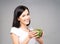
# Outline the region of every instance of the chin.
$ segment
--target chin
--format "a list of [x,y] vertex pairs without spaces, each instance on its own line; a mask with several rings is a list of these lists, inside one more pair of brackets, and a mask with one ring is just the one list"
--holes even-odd
[[30,25],[30,21],[25,23],[27,24],[25,25],[29,26]]
[[29,26],[29,24],[25,25],[28,26]]
[[25,25],[29,26],[30,25],[30,21],[28,24]]

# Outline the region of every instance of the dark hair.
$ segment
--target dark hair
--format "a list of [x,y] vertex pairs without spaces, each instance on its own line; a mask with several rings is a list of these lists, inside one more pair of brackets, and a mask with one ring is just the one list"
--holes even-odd
[[[15,8],[14,13],[14,17],[12,27],[16,27],[19,28],[20,26],[20,21],[18,21],[19,15],[20,17],[22,13],[27,9],[29,13],[29,10],[26,6],[20,5],[19,6]],[[28,26],[30,23],[27,25]]]

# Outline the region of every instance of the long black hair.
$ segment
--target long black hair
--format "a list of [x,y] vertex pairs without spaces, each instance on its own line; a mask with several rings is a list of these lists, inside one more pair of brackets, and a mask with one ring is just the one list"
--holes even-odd
[[[20,17],[22,13],[27,9],[29,13],[30,13],[28,8],[26,6],[20,5],[19,6],[15,8],[14,13],[14,15],[12,27],[16,27],[19,28],[20,26],[20,21],[18,21],[19,15]],[[28,26],[30,23],[27,25]]]

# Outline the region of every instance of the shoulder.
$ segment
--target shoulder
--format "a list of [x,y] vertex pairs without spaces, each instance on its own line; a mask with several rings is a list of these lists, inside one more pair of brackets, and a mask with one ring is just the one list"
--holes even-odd
[[17,29],[19,28],[13,27],[10,28],[13,29]]
[[17,34],[15,35],[19,36],[19,28],[13,27],[12,27],[10,31],[10,33]]
[[11,32],[17,32],[19,29],[15,27],[12,27],[11,30]]

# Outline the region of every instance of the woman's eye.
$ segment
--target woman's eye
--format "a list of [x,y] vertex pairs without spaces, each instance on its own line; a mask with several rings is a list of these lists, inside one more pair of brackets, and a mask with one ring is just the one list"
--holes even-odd
[[24,17],[25,17],[25,15],[21,16]]
[[[27,15],[22,15],[22,17],[25,17]],[[27,16],[29,15],[28,13]]]

